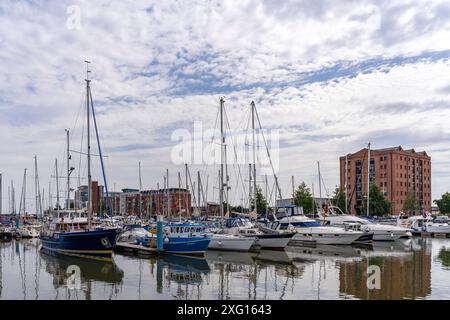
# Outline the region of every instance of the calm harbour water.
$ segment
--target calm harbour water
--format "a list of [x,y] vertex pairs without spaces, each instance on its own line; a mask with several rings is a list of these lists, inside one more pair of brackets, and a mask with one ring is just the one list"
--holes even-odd
[[[208,252],[205,259],[197,259],[169,256],[162,258],[137,257],[118,254],[113,255],[113,262],[104,262],[75,258],[49,256],[39,250],[39,239],[4,242],[0,243],[0,299],[192,299],[403,299],[450,299],[450,239],[415,239],[392,243],[376,242],[370,247],[335,246],[295,247],[286,252],[265,251],[258,253]],[[380,267],[379,289],[369,290],[367,285],[368,265]],[[69,282],[68,267],[79,266],[80,282]]]

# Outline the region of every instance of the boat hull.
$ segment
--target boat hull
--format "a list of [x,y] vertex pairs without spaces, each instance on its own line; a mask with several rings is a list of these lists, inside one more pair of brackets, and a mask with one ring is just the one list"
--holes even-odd
[[115,244],[119,229],[105,229],[101,230],[78,232],[55,233],[52,235],[41,235],[40,238],[43,250],[53,253],[72,256],[95,258],[111,258],[113,248]]
[[309,230],[298,230],[294,237],[292,239],[293,241],[308,242],[314,242],[318,244],[331,245],[348,245],[353,243],[357,241],[363,234],[362,232],[334,233],[317,232],[311,229],[316,229],[320,227],[312,228]]
[[261,248],[261,249],[272,250],[284,250],[294,236],[296,234],[292,233],[282,233],[278,234],[271,234],[257,235],[257,244],[259,244]]
[[210,244],[211,238],[207,237],[192,237],[188,238],[180,237],[169,237],[164,239],[163,249],[165,253],[170,254],[182,255],[195,256],[203,256],[208,248],[209,244]]
[[227,236],[213,235],[209,244],[208,249],[214,250],[233,251],[249,251],[251,247],[255,243],[255,239],[243,237],[231,237]]

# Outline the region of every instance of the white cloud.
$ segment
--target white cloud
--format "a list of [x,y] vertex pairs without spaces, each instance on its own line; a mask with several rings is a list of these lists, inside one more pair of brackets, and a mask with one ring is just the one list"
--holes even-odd
[[[320,1],[182,1],[81,1],[59,1],[51,6],[36,2],[1,1],[0,6],[0,133],[2,137],[0,167],[7,179],[13,178],[19,185],[23,168],[32,166],[33,155],[38,154],[41,166],[41,175],[45,181],[49,180],[55,156],[62,158],[64,150],[64,128],[73,126],[84,99],[84,58],[92,59],[92,85],[104,149],[113,151],[107,161],[109,177],[121,187],[136,185],[137,161],[143,160],[145,180],[152,187],[159,181],[170,158],[170,137],[172,130],[181,126],[189,128],[194,120],[201,120],[212,126],[215,120],[219,95],[226,95],[230,124],[239,124],[250,101],[256,100],[264,127],[282,129],[281,176],[284,193],[291,174],[310,183],[316,166],[315,162],[320,160],[330,190],[338,181],[338,156],[363,147],[369,139],[374,141],[374,147],[403,144],[407,147],[429,150],[436,163],[432,188],[434,198],[446,190],[445,169],[447,151],[441,151],[446,141],[438,139],[449,134],[443,120],[449,117],[449,108],[439,106],[448,98],[449,68],[450,7],[446,1],[354,1],[350,2]],[[81,30],[66,28],[67,8],[77,4],[81,10]],[[412,140],[415,131],[422,133],[422,139]],[[73,138],[74,145],[78,144],[79,127]],[[404,57],[422,56],[409,60]]]

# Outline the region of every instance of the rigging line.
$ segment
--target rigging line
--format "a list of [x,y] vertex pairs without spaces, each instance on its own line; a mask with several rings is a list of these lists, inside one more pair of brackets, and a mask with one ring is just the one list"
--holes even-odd
[[92,95],[90,88],[89,89],[89,95],[91,103],[92,116],[93,116],[95,130],[96,134],[98,149],[99,152],[101,165],[103,176],[105,187],[106,195],[106,199],[108,208],[108,212],[111,216],[107,215],[112,218],[112,217],[111,205],[108,190],[106,175],[104,165],[101,148],[100,141],[96,119],[95,112]]
[[280,197],[281,199],[282,197],[281,190],[279,186],[278,179],[274,169],[272,161],[265,137],[264,132],[262,129],[262,126],[260,121],[259,114],[257,108],[254,108],[254,109],[259,126],[261,130],[261,134],[263,139],[266,150],[269,160],[270,164],[277,186]]
[[[81,135],[80,150],[83,150],[84,137],[85,123],[85,111],[83,111],[83,115],[82,128]],[[79,188],[81,183],[80,180],[81,172],[82,160],[82,156],[80,153],[79,157],[78,170],[78,186]],[[84,100],[83,103],[87,102]],[[82,109],[85,110],[85,108]],[[87,98],[83,98],[85,99]]]
[[[215,138],[215,134],[217,127],[219,115],[219,109],[218,109],[216,114],[216,118],[213,131],[214,133],[211,137],[210,141],[207,146],[210,152],[207,155],[207,161],[203,161],[203,164],[200,171],[201,171],[201,177],[203,181],[205,177],[205,176],[208,172],[208,164],[210,161],[214,148],[211,148],[211,147],[214,143]],[[213,165],[213,169],[215,169],[215,162]]]
[[[238,160],[236,146],[233,140],[234,139],[228,139],[231,140],[231,143],[230,143],[234,152],[235,159],[235,163],[237,164],[239,163]],[[240,180],[242,184],[243,190],[245,193],[245,183],[244,183],[240,167],[238,164],[238,172]],[[228,111],[224,110],[224,116],[226,125],[231,132],[230,124],[228,118],[227,112]]]

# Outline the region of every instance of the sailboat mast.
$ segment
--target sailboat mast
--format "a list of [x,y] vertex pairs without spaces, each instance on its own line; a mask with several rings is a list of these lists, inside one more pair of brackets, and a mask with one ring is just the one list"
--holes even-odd
[[55,167],[56,185],[57,201],[56,205],[57,209],[57,212],[59,212],[60,203],[59,192],[59,182],[58,167],[58,163],[56,158],[55,160]]
[[0,173],[0,214],[2,214],[2,173]]
[[185,163],[185,175],[186,191],[186,195],[185,199],[186,203],[186,217],[190,211],[190,210],[187,209],[192,206],[188,203],[188,199],[187,194],[189,192],[188,177],[188,165],[189,164]]
[[141,170],[141,161],[139,161],[139,216],[141,220],[142,218],[142,187]]
[[369,141],[368,146],[368,155],[367,178],[367,216],[369,216],[369,208],[370,190],[370,149],[371,145]]
[[[319,184],[319,198],[322,199],[322,195],[321,190],[322,192],[321,177],[320,166],[320,162],[317,162],[318,168]],[[320,201],[322,201],[321,199]]]
[[167,211],[169,219],[170,221],[171,215],[171,204],[170,200],[169,183],[169,169],[166,169],[167,188],[166,188],[167,206]]
[[182,194],[181,189],[181,174],[178,170],[178,190],[179,188],[178,193],[178,206],[179,216],[181,217],[182,212],[181,205],[181,199],[180,195]]
[[[26,167],[24,173],[23,190],[23,203],[24,217],[25,219],[26,217],[26,174],[27,170]],[[23,220],[25,221],[27,219]]]
[[346,155],[345,158],[345,173],[344,177],[345,181],[344,185],[345,187],[345,212],[347,215],[348,211],[348,155]]
[[91,178],[92,180],[91,173],[91,162],[90,129],[90,87],[89,72],[90,74],[89,67],[90,61],[85,60],[86,66],[87,67],[86,74],[86,104],[87,128],[87,164],[88,186],[88,227],[91,228],[92,208],[92,193]]
[[16,214],[15,199],[15,194],[14,189],[13,180],[11,180],[11,208],[13,213]]
[[66,137],[67,143],[66,141],[67,149],[67,189],[66,204],[66,208],[69,209],[70,209],[70,172],[71,174],[70,166],[70,162],[69,143],[69,129],[65,129],[66,133]]
[[37,157],[35,154],[34,159],[35,179],[35,204],[36,216],[38,215],[39,207],[39,202],[38,204],[39,198],[39,192],[38,181],[37,164]]
[[255,134],[255,105],[254,101],[251,102],[252,120],[252,135],[253,155],[253,197],[254,209],[256,212],[256,196],[257,192],[256,171],[256,155]]
[[198,183],[197,190],[197,194],[198,198],[197,203],[198,209],[200,212],[201,202],[201,182],[200,171],[197,171],[197,181],[198,179],[197,185]]
[[220,213],[222,221],[222,228],[223,226],[224,211],[223,202],[223,193],[224,181],[223,177],[224,171],[224,153],[223,149],[225,142],[223,123],[223,115],[224,99],[222,96],[220,99],[220,123],[221,145],[221,156],[220,175],[219,179],[220,183],[219,199],[220,203]]

